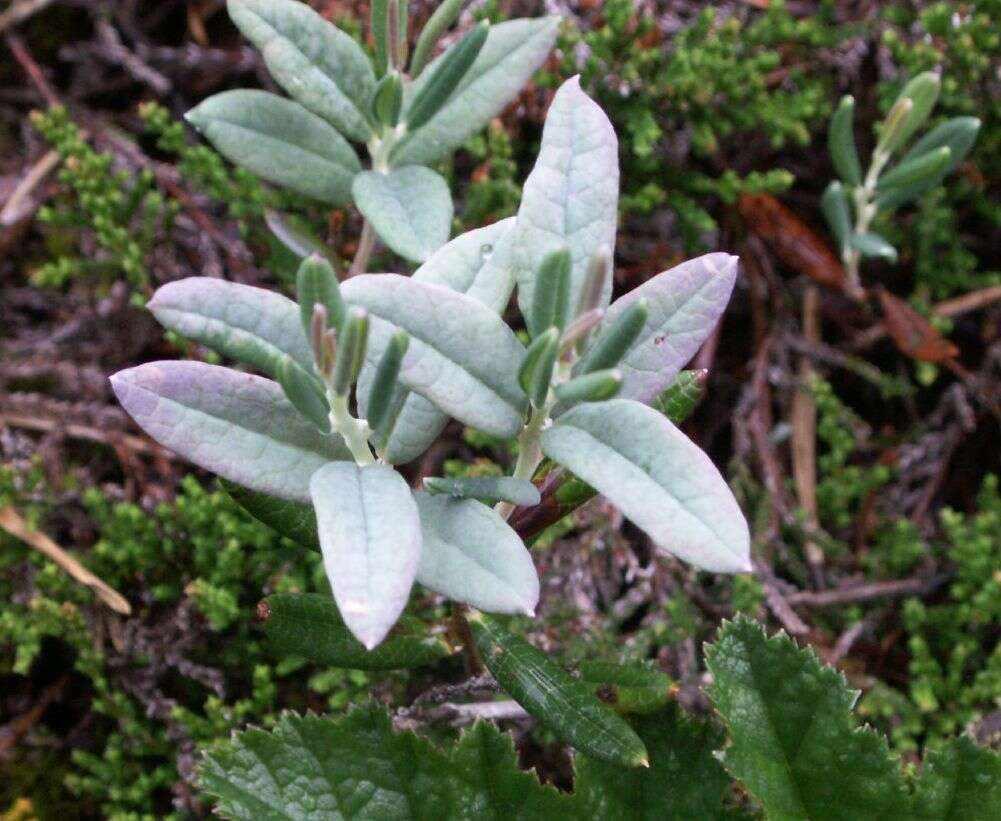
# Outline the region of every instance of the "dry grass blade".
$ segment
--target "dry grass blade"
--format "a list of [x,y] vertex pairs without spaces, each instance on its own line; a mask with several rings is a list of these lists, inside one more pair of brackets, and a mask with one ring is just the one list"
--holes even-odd
[[21,516],[11,507],[0,508],[0,527],[12,536],[23,541],[53,561],[78,582],[91,589],[113,610],[124,615],[131,615],[131,607],[126,599],[85,567],[44,533],[32,530]]

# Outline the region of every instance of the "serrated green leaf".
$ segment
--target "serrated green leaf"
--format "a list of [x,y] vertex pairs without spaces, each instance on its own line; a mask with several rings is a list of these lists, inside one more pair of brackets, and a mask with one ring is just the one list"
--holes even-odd
[[521,429],[526,397],[517,382],[517,370],[525,351],[514,334],[498,315],[475,299],[438,286],[391,274],[354,276],[343,284],[342,293],[347,303],[365,307],[370,312],[371,323],[366,370],[375,368],[392,334],[401,328],[410,335],[411,341],[400,371],[400,383],[431,401],[441,410],[466,424],[496,436],[512,437]]
[[324,19],[306,4],[292,0],[227,0],[228,12],[235,25],[261,52],[268,69],[275,81],[296,101],[335,126],[347,137],[358,142],[365,142],[372,134],[366,115],[367,106],[375,86],[375,77],[368,59],[361,47],[349,36]]
[[675,425],[679,425],[689,417],[703,396],[708,375],[707,369],[681,371],[671,385],[652,401],[651,406],[663,414]]
[[331,462],[316,471],[310,481],[310,495],[317,514],[319,537],[326,571],[339,610],[346,625],[369,651],[381,642],[396,622],[407,602],[421,556],[421,524],[416,503],[405,480],[392,468],[379,464],[361,466],[346,462]]
[[462,735],[458,743],[444,751],[411,732],[394,733],[388,715],[379,707],[354,710],[337,719],[285,714],[271,733],[255,729],[244,731],[208,750],[198,774],[202,787],[218,798],[218,810],[227,817],[257,821],[322,818],[349,821],[459,821],[480,818],[543,819],[550,821],[571,821],[566,798],[551,787],[543,787],[533,775],[519,770],[511,739],[488,723],[479,723]]
[[544,724],[560,739],[581,752],[598,760],[626,768],[648,766],[647,751],[642,741],[625,721],[594,695],[588,686],[572,678],[546,655],[520,637],[510,632],[496,619],[477,613],[470,617],[469,622],[481,657],[502,688],[531,715]]
[[724,803],[730,787],[730,780],[714,753],[723,745],[723,734],[717,726],[685,716],[677,705],[673,704],[660,712],[633,720],[633,726],[650,754],[650,769],[621,770],[581,757],[576,760],[577,772],[571,805],[575,819],[593,819],[603,821],[718,821],[743,817],[737,812],[725,808]]
[[[525,83],[545,61],[555,40],[559,24],[559,17],[520,19],[503,22],[491,27],[487,40],[473,64],[447,102],[429,122],[403,139],[392,155],[394,165],[429,164],[449,154],[485,125],[515,97]],[[408,100],[414,100],[432,73],[440,57],[421,73],[411,88]]]
[[[516,225],[516,239],[513,260],[518,286],[518,305],[533,335],[545,329],[534,326],[532,312],[535,296],[535,278],[543,260],[550,252],[569,247],[572,257],[568,305],[578,306],[592,257],[604,248],[613,248],[616,234],[619,178],[617,140],[613,127],[600,107],[580,89],[579,78],[574,77],[564,83],[557,92],[547,114],[540,150],[535,166],[525,182]],[[599,307],[607,306],[611,293],[611,279],[604,281]]]
[[200,467],[253,490],[294,501],[309,501],[309,481],[314,471],[333,460],[347,459],[351,456],[340,437],[324,436],[291,406],[277,383],[257,376],[199,362],[187,361],[160,361],[121,371],[111,377],[112,386],[121,405],[150,436]]
[[280,659],[290,656],[297,656],[321,665],[364,670],[394,670],[432,664],[452,654],[453,650],[440,635],[433,635],[419,620],[403,617],[396,625],[385,640],[375,650],[368,650],[349,632],[333,600],[328,596],[318,594],[280,593],[269,596],[258,605],[258,615],[273,655]]
[[821,664],[812,651],[799,649],[784,633],[769,639],[759,625],[743,617],[723,627],[715,643],[706,648],[707,665],[714,679],[708,693],[730,731],[731,743],[723,753],[723,763],[763,805],[769,818],[818,821],[872,818],[887,821],[912,819],[911,801],[897,761],[891,756],[885,739],[870,730],[858,728],[851,712],[858,694],[848,688],[841,674]]
[[313,505],[276,498],[247,488],[222,478],[220,482],[228,495],[251,516],[304,548],[320,551],[315,511]]
[[268,181],[330,205],[341,205],[350,202],[352,180],[362,167],[352,147],[332,126],[297,103],[267,92],[255,90],[234,90],[211,96],[186,114],[186,119],[228,159]]
[[486,500],[492,502],[505,501],[515,505],[528,506],[538,504],[540,500],[538,488],[530,481],[507,476],[496,477],[459,477],[455,478],[427,477],[423,480],[424,487],[431,493],[459,498]]
[[914,804],[914,818],[920,821],[994,821],[1001,806],[1001,754],[978,746],[969,737],[963,736],[949,741],[939,748],[927,754],[918,780]]
[[272,377],[278,377],[283,356],[287,354],[300,365],[311,371],[313,359],[309,344],[299,318],[299,311],[295,303],[280,294],[264,289],[207,277],[191,277],[166,284],[158,289],[147,305],[161,325],[232,359],[246,363]]
[[611,500],[623,513],[647,533],[659,548],[703,569],[719,572],[746,572],[750,570],[750,540],[747,523],[725,481],[707,455],[656,410],[631,400],[613,399],[603,403],[579,405],[561,416],[556,424],[541,433],[542,452]]
[[448,240],[453,212],[451,194],[445,180],[431,169],[420,166],[404,166],[385,173],[366,171],[355,176],[352,188],[355,204],[383,241],[395,252],[409,260],[423,262]]
[[421,584],[453,600],[469,604],[489,612],[533,614],[539,595],[539,579],[532,560],[520,538],[494,510],[475,500],[453,498],[418,492],[415,497],[420,514],[423,540],[417,579]]
[[648,403],[669,386],[716,326],[729,300],[737,275],[737,258],[724,253],[713,253],[685,262],[658,275],[616,300],[607,310],[602,329],[608,328],[636,301],[646,298],[649,308],[649,316],[636,341],[618,365],[623,374],[623,386],[620,396]]

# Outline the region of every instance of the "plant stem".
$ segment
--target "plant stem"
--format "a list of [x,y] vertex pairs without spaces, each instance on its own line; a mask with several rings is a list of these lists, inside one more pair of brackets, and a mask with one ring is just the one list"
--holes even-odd
[[330,418],[332,430],[341,435],[352,454],[353,458],[360,467],[373,464],[375,460],[367,441],[370,432],[366,423],[353,417],[349,411],[347,394],[339,396],[328,389],[328,398],[330,406]]
[[365,219],[363,226],[357,250],[355,256],[349,269],[349,276],[354,276],[366,272],[375,243],[376,235],[369,222]]
[[[862,185],[856,188],[854,194],[856,220],[852,235],[864,234],[868,231],[877,212],[877,206],[873,202],[879,177],[890,157],[889,153],[877,146],[873,152],[870,165]],[[850,291],[857,296],[863,293],[859,272],[861,252],[854,248],[848,247],[842,252],[848,278]]]

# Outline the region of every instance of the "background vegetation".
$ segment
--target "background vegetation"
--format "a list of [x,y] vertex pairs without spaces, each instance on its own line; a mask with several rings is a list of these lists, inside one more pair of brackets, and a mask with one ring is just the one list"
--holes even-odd
[[[615,276],[619,293],[702,248],[739,252],[743,269],[725,321],[694,362],[709,371],[705,397],[685,428],[726,470],[752,523],[757,561],[755,577],[720,578],[654,559],[642,535],[597,501],[547,531],[534,551],[546,584],[538,619],[525,625],[536,645],[572,664],[584,659],[644,660],[672,676],[682,705],[705,713],[703,646],[724,619],[742,612],[785,630],[842,670],[861,695],[860,714],[885,734],[905,763],[959,732],[996,747],[1001,739],[1001,500],[998,487],[1001,368],[1001,79],[1001,2],[599,2],[541,3],[489,0],[471,4],[462,21],[559,11],[566,17],[556,51],[535,84],[444,168],[456,186],[457,232],[510,215],[538,143],[541,119],[557,83],[577,72],[619,130],[624,183]],[[409,674],[366,674],[269,659],[251,616],[266,592],[325,589],[317,558],[247,518],[215,484],[138,435],[111,397],[106,374],[151,358],[209,355],[163,334],[140,308],[155,286],[183,276],[205,274],[286,289],[297,259],[287,241],[350,260],[358,237],[359,217],[276,193],[223,161],[181,124],[180,115],[214,90],[268,81],[255,53],[241,41],[216,0],[18,2],[0,12],[0,382],[0,754],[0,818],[184,817],[205,812],[192,785],[197,746],[248,722],[273,726],[284,708],[337,712],[372,698],[399,708],[430,688],[463,677],[456,660]],[[841,294],[818,197],[833,175],[824,146],[827,120],[843,93],[854,94],[860,136],[884,114],[907,78],[926,68],[943,72],[938,119],[973,114],[983,122],[975,150],[943,185],[874,226],[899,248],[898,263],[866,262],[862,277],[875,298],[862,305]],[[509,457],[507,445],[453,426],[411,475],[491,470]],[[121,614],[15,533],[21,520],[53,539],[129,602],[131,615]],[[544,733],[515,724],[521,762],[561,788],[570,787],[570,763]],[[350,32],[360,32],[366,3],[314,0],[313,6]],[[439,602],[424,594],[410,608],[433,613]],[[425,18],[433,4],[410,3]],[[376,264],[400,264],[384,251]]]

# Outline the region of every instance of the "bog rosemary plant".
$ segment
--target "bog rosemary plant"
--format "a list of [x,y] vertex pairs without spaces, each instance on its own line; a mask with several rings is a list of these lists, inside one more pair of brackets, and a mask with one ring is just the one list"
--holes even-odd
[[[428,166],[451,154],[508,103],[547,57],[555,39],[559,18],[517,19],[491,26],[483,21],[433,61],[430,53],[459,16],[462,2],[444,2],[419,34],[412,59],[408,63],[407,2],[374,0],[370,3],[375,65],[356,41],[298,0],[229,0],[227,7],[235,26],[260,50],[270,74],[289,98],[259,90],[231,90],[208,98],[187,114],[187,119],[226,157],[265,180],[332,206],[354,203],[365,219],[353,271],[365,272],[376,236],[404,259],[422,263],[448,239],[454,209],[446,181]],[[367,149],[371,168],[364,170],[355,149],[360,144]]]
[[938,99],[941,79],[934,72],[925,72],[916,76],[905,85],[877,130],[870,162],[864,173],[856,148],[854,130],[854,98],[845,95],[832,117],[829,128],[829,153],[840,180],[831,182],[822,197],[822,207],[829,226],[839,246],[848,277],[850,290],[859,295],[862,288],[859,272],[861,258],[874,257],[896,262],[897,250],[871,227],[875,218],[921,196],[939,184],[967,155],[975,142],[981,121],[974,117],[958,117],[947,120],[924,134],[890,167],[890,162],[907,144],[929,117]]
[[[466,607],[473,641],[498,680],[533,714],[551,717],[557,704],[572,716],[555,724],[559,737],[598,757],[634,766],[647,760],[641,740],[586,688],[488,614],[533,614],[540,584],[530,554],[507,519],[513,510],[540,504],[534,478],[544,459],[607,497],[649,535],[661,551],[713,572],[749,571],[749,529],[728,487],[713,463],[651,403],[669,401],[662,396],[718,321],[735,283],[736,257],[712,253],[663,272],[612,304],[610,271],[617,221],[618,171],[616,135],[606,116],[572,78],[558,90],[547,116],[538,161],[525,183],[517,216],[457,237],[435,251],[413,275],[360,274],[340,282],[328,262],[314,255],[298,271],[298,304],[274,292],[215,279],[191,278],[160,287],[148,306],[163,326],[250,366],[263,376],[197,362],[155,362],[118,373],[111,380],[122,404],[152,437],[234,484],[234,495],[251,513],[321,549],[334,600],[271,601],[264,607],[272,630],[290,640],[311,634],[328,645],[336,635],[353,666],[405,666],[426,661],[427,639],[398,623],[415,581]],[[450,417],[495,437],[518,438],[518,461],[507,478],[431,479],[414,492],[394,466],[417,458],[433,443]],[[531,340],[526,347],[499,315],[514,292]]]

